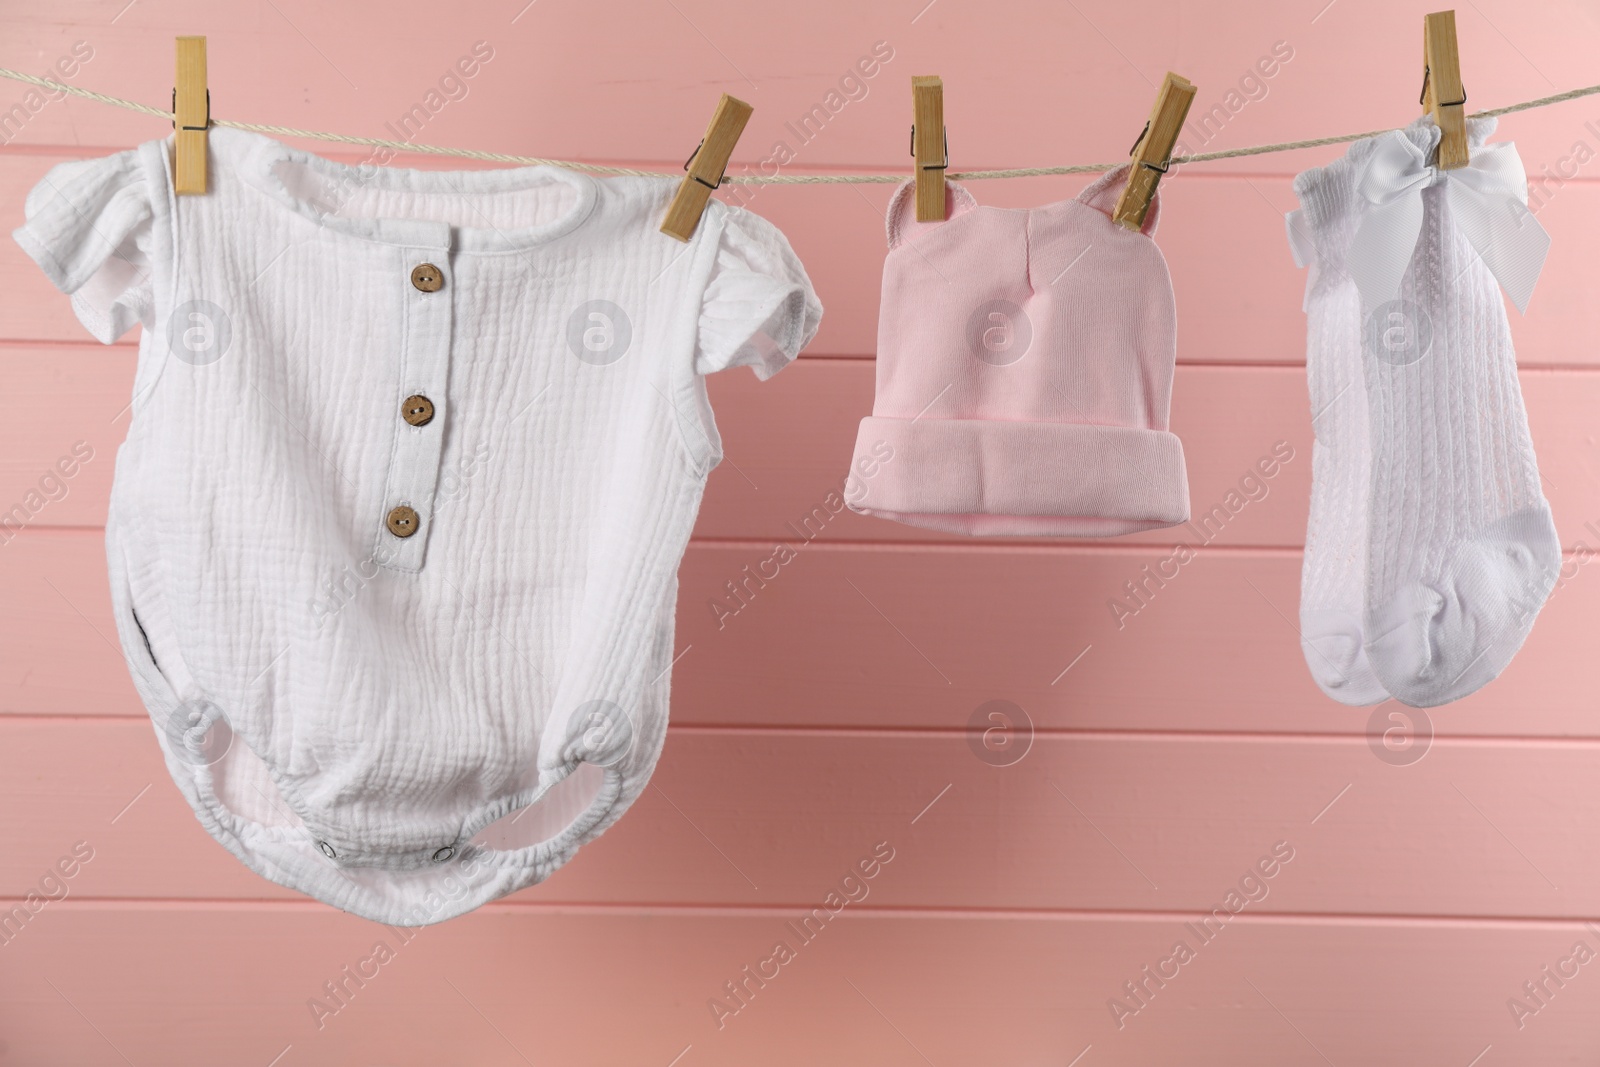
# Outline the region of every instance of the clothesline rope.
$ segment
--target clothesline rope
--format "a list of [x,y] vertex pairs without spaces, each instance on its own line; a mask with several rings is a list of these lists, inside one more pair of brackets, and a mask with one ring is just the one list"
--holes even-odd
[[[213,118],[209,124],[277,136],[309,139],[410,152],[523,165],[544,165],[603,174],[676,178],[680,175],[637,169],[447,147]],[[1359,133],[1171,157],[1174,165],[1203,162],[1349,143],[1391,132],[1387,129]],[[726,184],[883,184],[904,182],[907,173],[894,174],[816,175],[727,175]],[[174,117],[170,111],[1,67],[0,76],[172,121]],[[1106,172],[1122,164],[1118,162],[946,173],[951,180],[999,179]],[[1600,94],[1599,84],[1504,107],[1472,113],[1471,118],[1495,117]]]

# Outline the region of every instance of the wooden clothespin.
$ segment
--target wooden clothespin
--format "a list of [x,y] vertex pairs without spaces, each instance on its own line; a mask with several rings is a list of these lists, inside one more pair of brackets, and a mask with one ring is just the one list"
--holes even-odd
[[1437,166],[1443,170],[1466,166],[1469,162],[1464,105],[1466,96],[1461,76],[1454,10],[1426,14],[1424,18],[1424,46],[1425,72],[1420,102],[1433,117],[1441,132],[1437,153]]
[[174,185],[176,194],[204,194],[206,190],[207,150],[207,128],[209,121],[209,92],[207,84],[206,42],[205,36],[179,36],[176,40],[176,77],[173,96],[174,126]]
[[1138,231],[1143,227],[1150,204],[1161,177],[1166,173],[1178,135],[1185,121],[1196,92],[1195,85],[1180,76],[1168,71],[1160,88],[1149,119],[1130,153],[1132,161],[1127,182],[1115,206],[1113,220],[1127,229]]
[[916,217],[918,221],[937,221],[946,219],[946,196],[945,173],[948,163],[948,141],[943,115],[942,80],[937,76],[912,76],[914,119],[911,138],[911,150],[915,163],[915,189]]
[[702,140],[685,164],[685,174],[663,220],[660,231],[686,243],[696,229],[712,192],[722,183],[730,157],[753,111],[753,106],[723,93]]

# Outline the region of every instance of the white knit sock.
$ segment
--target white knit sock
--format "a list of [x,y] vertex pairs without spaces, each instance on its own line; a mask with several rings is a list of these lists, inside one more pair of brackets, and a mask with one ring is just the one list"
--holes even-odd
[[[1400,328],[1415,331],[1415,344],[1396,353],[1370,341],[1376,330],[1369,324],[1364,362],[1372,446],[1365,628],[1367,655],[1385,689],[1407,704],[1428,707],[1459,699],[1494,679],[1519,649],[1553,584],[1560,564],[1559,542],[1541,486],[1516,372],[1515,356],[1499,284],[1455,224],[1443,186],[1426,189],[1423,230],[1401,286],[1400,299],[1367,315],[1398,315]],[[1473,140],[1481,143],[1489,130],[1475,130]]]

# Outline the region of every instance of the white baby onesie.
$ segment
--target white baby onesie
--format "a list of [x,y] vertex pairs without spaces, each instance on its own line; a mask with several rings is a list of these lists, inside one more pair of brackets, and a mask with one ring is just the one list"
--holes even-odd
[[260,875],[371,920],[410,926],[441,921],[545,878],[620,816],[647,784],[666,734],[678,566],[720,446],[703,376],[740,364],[767,379],[814,336],[822,309],[790,244],[770,222],[713,200],[687,246],[656,229],[677,182],[662,178],[604,178],[548,167],[448,173],[337,164],[252,133],[217,127],[209,135],[210,188],[204,196],[173,196],[169,139],[53,168],[26,199],[26,223],[14,234],[102,343],[143,323],[129,429],[118,455],[105,538],[120,643],[175,780],[209,832]]

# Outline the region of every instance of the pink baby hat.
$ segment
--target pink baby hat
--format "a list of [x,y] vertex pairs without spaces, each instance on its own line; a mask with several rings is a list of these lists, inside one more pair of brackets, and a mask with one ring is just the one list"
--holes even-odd
[[899,186],[888,209],[888,251],[883,276],[873,415],[862,420],[844,495],[851,509],[916,526],[971,535],[1105,537],[1184,523],[1190,515],[1182,442],[1167,429],[1177,330],[1174,295],[1165,259],[1152,239],[1160,208],[1153,200],[1141,233],[1125,229],[1109,217],[1128,172],[1124,166],[1098,179],[1074,199],[1028,210],[979,206],[964,187],[948,182],[946,220],[915,222],[911,181]]

